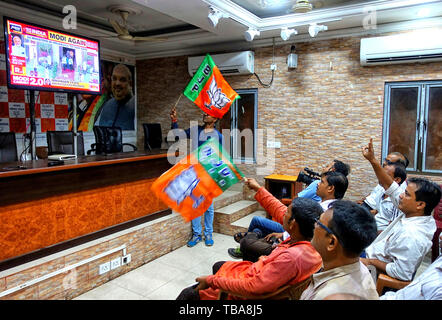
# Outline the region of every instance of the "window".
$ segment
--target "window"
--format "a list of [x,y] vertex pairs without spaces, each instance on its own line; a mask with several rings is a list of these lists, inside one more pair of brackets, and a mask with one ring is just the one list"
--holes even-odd
[[442,115],[442,81],[422,81],[418,82],[386,83],[385,88],[385,97],[383,138],[382,159],[389,153],[395,151],[400,152],[409,158],[410,163],[407,169],[409,171],[427,173],[442,173],[442,127],[441,123]]
[[230,112],[226,113],[220,122],[220,130],[224,137],[224,145],[227,151],[229,151],[232,158],[235,162],[246,163],[256,163],[256,147],[257,109],[258,89],[241,89],[239,90],[234,90],[241,96],[231,105]]

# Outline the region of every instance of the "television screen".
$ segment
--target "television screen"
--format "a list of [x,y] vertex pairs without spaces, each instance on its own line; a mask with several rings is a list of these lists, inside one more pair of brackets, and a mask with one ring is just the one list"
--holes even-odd
[[26,89],[44,91],[57,91],[98,94],[101,90],[100,85],[100,50],[99,41],[40,26],[15,19],[4,17],[5,42],[6,54],[7,77],[8,87],[16,89]]

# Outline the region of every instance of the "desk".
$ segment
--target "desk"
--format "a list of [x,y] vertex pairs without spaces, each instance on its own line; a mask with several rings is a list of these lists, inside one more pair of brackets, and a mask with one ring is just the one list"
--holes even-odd
[[48,159],[21,162],[0,163],[0,262],[9,259],[94,233],[156,213],[170,211],[150,190],[151,184],[164,172],[172,166],[167,159],[167,154],[162,151],[143,152],[139,151],[105,155],[83,156],[73,160],[66,161],[61,165],[48,167]]
[[296,182],[298,176],[282,175],[277,174],[273,174],[268,176],[264,177],[265,181],[265,188],[273,195],[277,198],[281,200],[282,199],[293,199],[299,192],[303,190],[303,184],[299,182]]

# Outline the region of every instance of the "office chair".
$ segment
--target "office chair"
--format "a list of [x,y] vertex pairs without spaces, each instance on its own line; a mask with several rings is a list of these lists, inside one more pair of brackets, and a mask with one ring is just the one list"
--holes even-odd
[[161,124],[159,123],[143,123],[144,135],[144,149],[147,150],[157,149],[161,148],[162,142],[162,135]]
[[384,273],[379,273],[379,275],[376,282],[376,289],[380,297],[382,295],[387,291],[389,291],[388,288],[392,289],[395,291],[399,290],[403,288],[411,283],[411,281],[404,281],[397,279],[391,277]]
[[[48,155],[59,154],[74,154],[74,132],[70,131],[47,131],[46,134],[47,138],[48,150]],[[83,131],[79,131],[77,134],[77,155],[79,156],[84,155],[84,148]]]
[[15,133],[13,132],[0,132],[0,162],[11,162],[18,161],[17,149]]
[[135,145],[128,143],[122,143],[122,129],[119,127],[95,126],[94,125],[93,130],[95,137],[96,142],[91,145],[91,149],[86,152],[89,156],[93,151],[96,154],[107,154],[114,153],[123,152],[123,146],[129,146],[133,148],[133,152],[137,150],[137,147]]

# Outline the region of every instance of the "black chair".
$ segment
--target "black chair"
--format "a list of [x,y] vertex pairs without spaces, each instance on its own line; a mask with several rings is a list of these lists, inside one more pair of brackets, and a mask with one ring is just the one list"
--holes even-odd
[[0,162],[11,162],[18,161],[17,149],[15,133],[13,132],[0,132]]
[[95,126],[94,125],[93,130],[95,137],[96,142],[91,145],[91,149],[86,152],[89,156],[93,151],[96,154],[106,154],[123,152],[123,146],[129,146],[133,148],[133,152],[137,150],[137,147],[135,145],[128,143],[122,143],[122,129],[119,127]]
[[[74,132],[70,131],[46,131],[47,138],[48,150],[48,155],[61,154],[74,154]],[[83,132],[78,130],[77,135],[77,155],[84,155],[84,145]]]
[[159,123],[143,123],[144,135],[144,149],[147,150],[157,149],[161,148],[162,142],[162,135],[161,124]]

